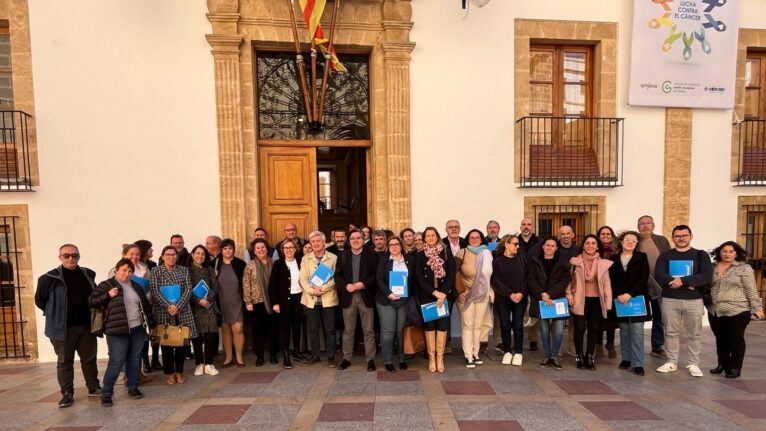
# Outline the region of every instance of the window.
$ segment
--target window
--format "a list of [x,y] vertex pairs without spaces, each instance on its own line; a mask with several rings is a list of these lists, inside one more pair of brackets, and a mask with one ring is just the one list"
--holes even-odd
[[[312,131],[308,128],[303,95],[297,77],[296,54],[265,52],[256,52],[257,108],[258,135],[259,139],[279,140],[370,140],[369,93],[369,78],[368,55],[343,54],[341,60],[348,71],[342,74],[330,73],[325,97],[323,126],[321,130]],[[317,89],[320,88],[325,64],[317,61]],[[304,61],[310,62],[310,54],[304,54]],[[310,73],[310,64],[305,73]],[[311,86],[310,75],[307,81]]]
[[22,291],[19,281],[19,253],[16,240],[16,229],[18,217],[8,216],[0,216],[0,358],[13,358],[26,356],[23,332],[23,321],[21,307]]
[[766,298],[766,289],[763,282],[764,271],[766,270],[766,255],[764,252],[766,249],[766,205],[742,205],[745,215],[745,223],[744,230],[741,234],[744,238],[748,261],[754,269],[756,280],[756,284],[759,294],[762,299]]
[[589,233],[594,233],[598,227],[596,215],[598,211],[598,205],[533,205],[535,220],[536,232],[538,236],[545,237],[550,235],[554,236],[558,236],[558,231],[560,227],[566,225],[571,227],[575,234],[575,238],[579,240]]
[[748,52],[745,67],[745,119],[766,119],[766,53],[762,52]]
[[530,89],[530,115],[587,117],[592,115],[592,48],[562,45],[531,45],[530,50]]
[[336,184],[337,184],[335,172],[331,170],[323,170],[318,170],[319,204],[320,211],[328,210],[332,210],[336,208],[336,195],[337,197]]
[[7,110],[12,110],[14,103],[12,77],[11,48],[9,29],[7,21],[0,21],[0,109]]

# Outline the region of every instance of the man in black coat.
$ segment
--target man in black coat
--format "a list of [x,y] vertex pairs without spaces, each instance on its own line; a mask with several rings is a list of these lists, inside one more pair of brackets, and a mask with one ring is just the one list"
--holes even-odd
[[376,352],[376,347],[374,329],[374,300],[376,289],[377,260],[375,251],[363,246],[364,242],[361,232],[356,230],[349,233],[350,248],[344,250],[339,257],[335,275],[335,282],[343,315],[344,327],[342,343],[343,359],[339,366],[340,371],[348,368],[351,364],[350,360],[353,355],[353,347],[357,316],[361,317],[361,322],[364,335],[365,349],[365,355],[368,363],[367,370],[372,372],[376,369],[374,359]]

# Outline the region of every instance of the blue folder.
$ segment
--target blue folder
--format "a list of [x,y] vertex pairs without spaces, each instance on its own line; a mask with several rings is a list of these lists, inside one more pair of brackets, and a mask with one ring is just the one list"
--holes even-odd
[[694,264],[692,260],[670,260],[669,263],[669,275],[672,277],[682,277],[689,276],[693,274],[693,268]]
[[553,299],[553,305],[547,305],[545,301],[539,301],[540,315],[542,319],[548,319],[568,317],[569,315],[569,304],[566,298]]
[[145,278],[138,276],[134,274],[134,275],[131,276],[131,280],[138,284],[143,290],[147,290],[149,286],[149,280]]
[[449,315],[449,305],[447,300],[445,299],[441,308],[437,308],[437,301],[421,305],[421,310],[423,317],[424,322],[428,322],[451,316]]
[[631,317],[646,316],[647,312],[645,304],[645,299],[643,295],[638,295],[640,296],[633,297],[625,304],[620,303],[620,301],[616,299],[614,301],[616,313],[617,317]]
[[202,299],[206,298],[206,297],[209,292],[209,288],[207,284],[204,280],[200,280],[194,288],[192,292],[197,298]]
[[407,283],[408,273],[403,271],[391,271],[389,274],[389,287],[392,293],[397,295],[401,298],[408,297],[408,287]]
[[317,287],[321,287],[325,285],[331,279],[333,275],[333,271],[329,267],[323,263],[319,263],[319,264],[312,275],[309,280],[310,283]]
[[181,294],[181,286],[177,284],[173,284],[175,285],[170,285],[160,286],[160,292],[163,297],[168,303],[172,304],[176,304],[180,300]]
[[496,241],[492,242],[487,243],[487,248],[491,251],[495,251],[497,248],[498,242]]

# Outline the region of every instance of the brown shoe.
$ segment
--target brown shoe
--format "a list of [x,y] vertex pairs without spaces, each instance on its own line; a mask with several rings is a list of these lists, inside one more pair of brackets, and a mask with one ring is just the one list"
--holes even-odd
[[447,331],[436,331],[436,368],[439,373],[444,373],[445,369],[444,363],[443,359],[445,351],[445,347],[447,343]]
[[436,331],[425,331],[425,335],[427,346],[427,350],[429,362],[429,372],[436,372]]
[[175,384],[176,382],[176,378],[174,374],[169,374],[171,375],[167,375],[166,382],[166,384],[171,385]]
[[175,373],[175,378],[177,383],[179,384],[183,384],[185,383],[185,379],[183,373]]
[[139,385],[142,384],[144,384],[153,381],[154,377],[145,375],[143,372],[139,372]]

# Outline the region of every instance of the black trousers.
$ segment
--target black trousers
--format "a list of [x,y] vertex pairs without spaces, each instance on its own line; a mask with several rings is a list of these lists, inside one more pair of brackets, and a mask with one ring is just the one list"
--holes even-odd
[[[599,297],[586,297],[584,307],[584,315],[577,315],[573,314],[574,330],[574,342],[577,356],[585,353],[590,354],[594,353],[598,335],[600,331],[600,326],[602,318],[600,299]],[[583,352],[583,340],[587,331],[586,351]]]
[[716,316],[708,313],[708,319],[712,330],[716,338],[716,348],[718,360],[718,364],[722,366],[727,370],[732,369],[741,370],[746,349],[746,344],[744,334],[745,330],[751,319],[751,313],[748,311],[732,316]]
[[195,364],[198,365],[203,364],[208,365],[212,365],[215,356],[218,350],[219,342],[219,332],[209,333],[200,334],[192,340],[194,356],[195,356]]
[[496,298],[494,306],[498,313],[501,330],[501,336],[506,354],[511,352],[521,354],[523,353],[523,322],[528,300],[528,296],[524,296],[522,300],[518,303],[513,302],[505,298]]
[[97,337],[91,334],[89,326],[68,327],[65,341],[57,341],[51,340],[55,352],[57,356],[57,377],[60,388],[62,394],[74,392],[74,356],[76,352],[80,359],[81,369],[88,389],[92,391],[100,387],[96,360],[97,356]]
[[163,369],[164,375],[169,375],[175,373],[184,373],[184,367],[186,347],[177,347],[161,346]]
[[260,358],[264,357],[265,343],[268,340],[271,355],[276,355],[277,349],[278,319],[276,315],[267,312],[265,303],[253,304],[253,337],[254,351],[257,357]]
[[280,308],[280,313],[277,315],[279,332],[279,349],[286,352],[290,347],[290,335],[292,332],[292,350],[296,353],[301,352],[300,343],[303,314],[303,306],[300,301],[302,294],[298,293],[289,295],[287,306]]

